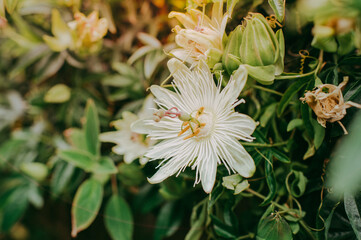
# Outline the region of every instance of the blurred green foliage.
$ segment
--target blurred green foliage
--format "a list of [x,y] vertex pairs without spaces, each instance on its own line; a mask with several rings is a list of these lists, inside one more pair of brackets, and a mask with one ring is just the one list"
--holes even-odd
[[[146,181],[156,170],[157,162],[125,164],[122,157],[112,152],[112,144],[99,142],[98,134],[114,130],[108,125],[111,121],[121,118],[123,111],[139,112],[151,84],[160,84],[170,76],[166,66],[169,51],[176,47],[171,29],[177,22],[166,17],[171,10],[184,11],[184,7],[197,5],[194,1],[154,0],[118,1],[78,0],[0,0],[0,239],[67,239],[71,236],[80,239],[189,239],[361,239],[360,207],[360,113],[350,108],[342,122],[349,132],[349,136],[343,136],[343,129],[336,123],[327,123],[326,129],[319,125],[310,107],[299,100],[306,92],[323,83],[338,85],[347,75],[349,82],[343,91],[344,100],[361,103],[361,29],[361,8],[358,0],[342,0],[336,7],[324,8],[317,1],[295,0],[286,1],[272,0],[225,1],[226,8],[232,15],[227,24],[222,61],[211,70],[225,82],[238,66],[240,54],[234,50],[240,42],[240,28],[234,31],[248,12],[258,12],[267,16],[274,13],[280,24],[275,29],[283,29],[285,44],[284,72],[276,77],[273,84],[265,86],[251,78],[241,95],[248,103],[237,106],[236,111],[247,114],[260,123],[254,134],[254,143],[242,143],[255,161],[257,168],[255,175],[247,182],[239,176],[228,177],[227,168],[218,165],[216,185],[208,196],[198,185],[193,186],[195,173],[187,169],[177,177],[172,177],[157,185],[151,185]],[[73,14],[79,11],[88,14],[97,9],[108,22],[108,32],[96,50],[78,52],[70,48],[54,50],[47,45],[44,36],[57,36],[52,18],[52,9],[56,9],[64,24],[73,20]],[[345,34],[335,24],[340,17],[340,12],[348,14],[353,23]],[[256,71],[252,74],[266,75]]]

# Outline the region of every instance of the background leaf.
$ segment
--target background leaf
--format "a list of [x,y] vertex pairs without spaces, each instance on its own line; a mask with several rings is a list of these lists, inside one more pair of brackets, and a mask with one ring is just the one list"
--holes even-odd
[[100,208],[103,197],[103,187],[101,183],[93,179],[89,179],[82,183],[76,193],[73,202],[71,211],[72,219],[72,231],[71,233],[72,237],[76,237],[77,233],[89,227],[96,217]]
[[133,233],[133,218],[131,210],[125,200],[121,196],[117,195],[113,195],[109,200],[106,205],[105,210],[105,215],[104,217],[105,225],[109,233],[113,240],[131,240]]
[[93,100],[88,100],[85,114],[86,120],[84,125],[85,137],[88,149],[89,152],[96,156],[99,156],[100,152],[100,142],[98,137],[99,135],[99,122],[97,110]]

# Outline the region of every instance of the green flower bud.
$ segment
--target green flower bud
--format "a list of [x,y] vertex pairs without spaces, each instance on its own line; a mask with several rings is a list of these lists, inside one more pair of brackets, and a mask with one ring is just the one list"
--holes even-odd
[[224,67],[230,75],[231,75],[234,70],[238,69],[239,65],[241,64],[240,59],[240,48],[242,40],[242,27],[239,25],[235,30],[230,33],[228,42],[225,49],[222,59],[222,63]]
[[257,13],[253,13],[246,18],[246,25],[243,33],[242,42],[240,50],[240,54],[241,62],[253,66],[265,66],[274,64],[278,59],[280,55],[279,52],[279,43],[274,32],[266,19],[263,15]]

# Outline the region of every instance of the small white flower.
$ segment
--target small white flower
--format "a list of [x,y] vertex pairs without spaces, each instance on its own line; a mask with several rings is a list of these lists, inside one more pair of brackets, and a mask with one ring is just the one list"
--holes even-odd
[[129,164],[138,158],[141,164],[147,163],[148,159],[142,156],[146,153],[150,146],[154,145],[155,142],[141,134],[136,133],[131,130],[131,124],[136,121],[141,117],[151,116],[152,112],[151,113],[150,109],[155,107],[154,100],[153,96],[148,96],[145,101],[142,110],[136,115],[130,112],[125,111],[121,114],[123,119],[111,122],[111,125],[115,127],[118,130],[109,132],[101,133],[99,137],[101,142],[110,142],[118,144],[112,148],[113,152],[120,155],[124,155],[124,162]]
[[255,165],[253,160],[238,140],[253,141],[251,135],[255,129],[256,125],[255,121],[248,116],[234,111],[234,107],[245,101],[243,100],[236,101],[247,80],[247,70],[241,65],[223,90],[214,83],[213,77],[208,67],[203,61],[192,71],[177,59],[171,59],[167,64],[174,77],[173,84],[176,93],[156,85],[150,87],[151,91],[156,98],[156,102],[162,110],[155,113],[156,118],[140,119],[132,125],[132,130],[139,133],[147,134],[152,140],[163,140],[148,150],[145,156],[151,160],[164,159],[161,163],[158,172],[148,180],[152,183],[158,183],[170,176],[181,172],[188,166],[196,170],[196,184],[201,181],[204,191],[210,194],[215,182],[217,165],[223,163],[229,171],[236,172],[245,177],[251,177],[255,170]]

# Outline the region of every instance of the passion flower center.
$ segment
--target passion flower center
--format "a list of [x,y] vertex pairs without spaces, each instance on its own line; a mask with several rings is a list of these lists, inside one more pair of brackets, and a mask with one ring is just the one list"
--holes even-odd
[[209,136],[213,127],[213,114],[209,112],[204,110],[204,106],[199,109],[191,114],[188,120],[182,122],[181,130],[178,135],[179,136],[180,136],[185,133],[189,130],[191,130],[191,134],[185,137],[184,140],[194,137],[201,138]]

